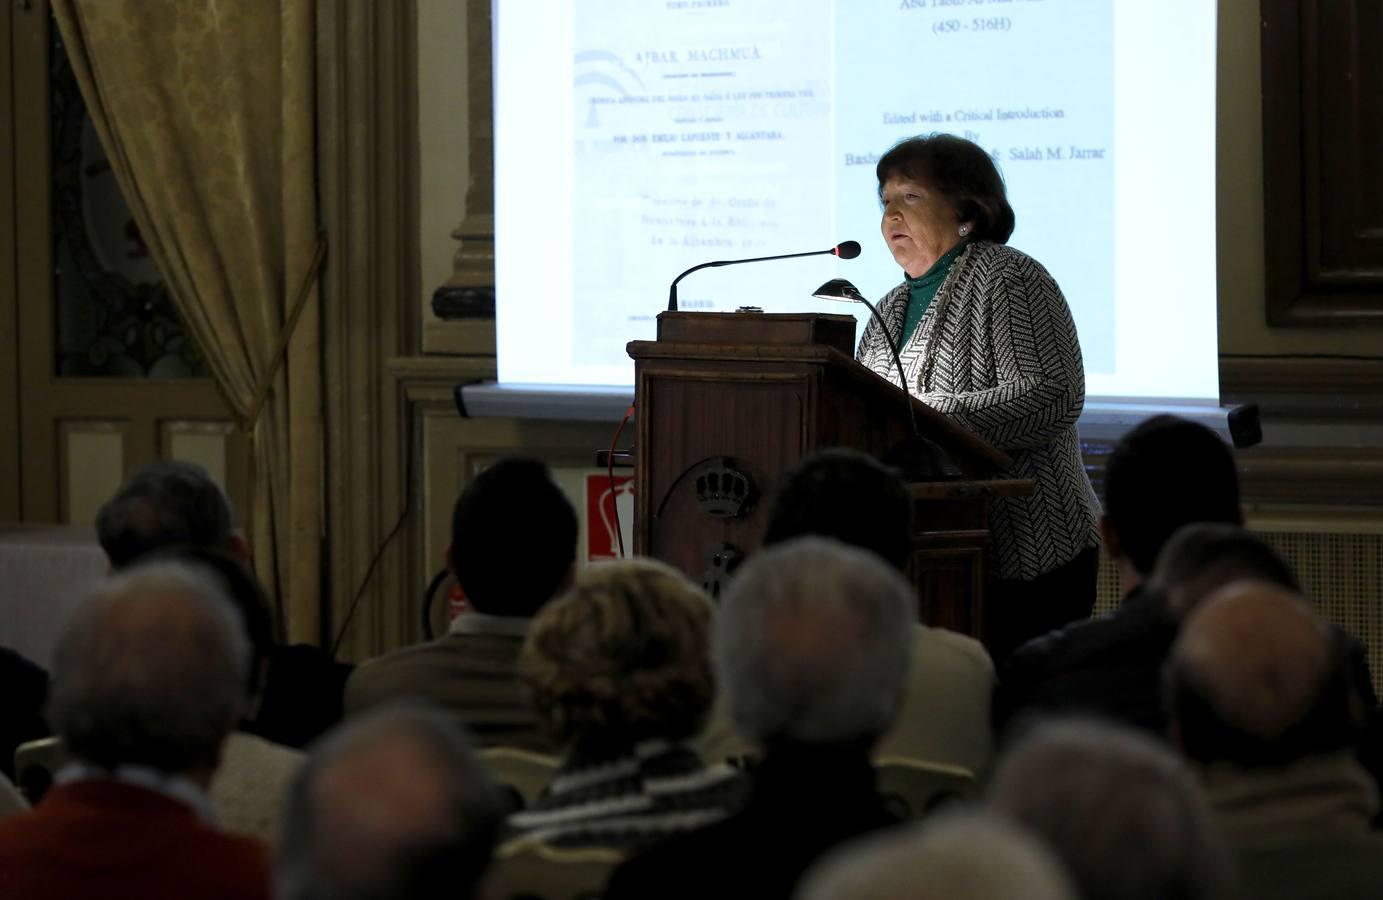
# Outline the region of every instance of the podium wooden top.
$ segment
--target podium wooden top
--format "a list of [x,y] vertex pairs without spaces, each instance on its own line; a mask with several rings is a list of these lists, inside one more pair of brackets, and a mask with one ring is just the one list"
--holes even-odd
[[659,315],[658,341],[629,341],[626,352],[641,366],[691,362],[707,368],[723,366],[803,364],[827,368],[839,378],[838,384],[850,386],[857,396],[884,396],[881,406],[904,412],[910,402],[924,434],[942,445],[960,467],[974,478],[1009,470],[1011,458],[933,408],[910,396],[895,382],[881,377],[854,360],[854,318],[849,316],[825,314],[797,314],[666,312]]
[[814,345],[830,347],[850,357],[854,356],[856,321],[852,316],[836,314],[767,314],[760,312],[664,312],[658,316],[657,338],[658,342],[688,344]]

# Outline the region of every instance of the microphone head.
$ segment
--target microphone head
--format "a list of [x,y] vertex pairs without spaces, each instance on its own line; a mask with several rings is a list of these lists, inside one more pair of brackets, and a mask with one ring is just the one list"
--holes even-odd
[[839,258],[848,260],[853,259],[859,256],[861,252],[861,245],[856,241],[851,240],[840,243],[836,248],[834,252]]

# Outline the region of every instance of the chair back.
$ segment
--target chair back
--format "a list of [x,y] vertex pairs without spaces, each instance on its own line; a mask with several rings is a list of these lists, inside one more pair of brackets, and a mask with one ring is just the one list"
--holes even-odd
[[6,775],[0,772],[0,820],[27,811],[31,806],[26,799]]
[[521,803],[520,808],[529,808],[551,780],[560,763],[556,757],[522,749],[509,747],[489,747],[481,750],[479,754],[498,781],[512,792]]
[[569,848],[556,847],[528,838],[519,838],[503,845],[497,850],[488,880],[490,896],[497,900],[600,900],[613,869],[624,859],[624,854],[616,849],[597,847]]
[[272,845],[277,841],[283,808],[292,781],[305,762],[306,756],[302,751],[278,745],[257,736],[237,731],[232,733],[223,745],[221,761],[211,781],[208,794],[221,828],[227,832],[257,837]]
[[975,786],[975,778],[969,770],[956,766],[901,757],[885,757],[874,761],[879,794],[888,808],[903,819],[917,819],[927,815],[939,808],[965,799],[971,795]]
[[16,785],[31,805],[36,805],[52,785],[57,772],[70,761],[71,757],[60,737],[54,736],[22,743],[15,750]]

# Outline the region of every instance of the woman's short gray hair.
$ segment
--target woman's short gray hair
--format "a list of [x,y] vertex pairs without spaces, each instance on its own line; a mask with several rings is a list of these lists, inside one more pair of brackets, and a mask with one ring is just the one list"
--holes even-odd
[[1059,861],[1034,835],[1003,819],[975,811],[948,814],[901,829],[894,829],[847,844],[814,866],[803,879],[798,900],[946,900],[963,897],[969,900],[1005,900],[1019,896],[1028,900],[1073,900],[1078,897]]
[[990,807],[1018,821],[1043,837],[1063,860],[1085,898],[1093,900],[1151,900],[1170,896],[1192,900],[1220,896],[1227,883],[1229,863],[1222,840],[1193,775],[1171,750],[1130,729],[1093,721],[1073,719],[1043,722],[1016,743],[998,766],[991,784]]
[[223,741],[245,708],[251,651],[244,629],[223,589],[208,571],[179,561],[139,564],[97,586],[73,617],[56,648],[49,711],[50,723],[78,759],[109,769],[124,765],[141,765],[173,773],[216,762]]
[[815,536],[800,538],[760,551],[737,573],[723,599],[714,625],[713,651],[718,679],[726,693],[731,716],[742,736],[762,746],[773,741],[828,743],[878,739],[891,726],[903,696],[914,637],[914,596],[911,588],[894,569],[875,555]]

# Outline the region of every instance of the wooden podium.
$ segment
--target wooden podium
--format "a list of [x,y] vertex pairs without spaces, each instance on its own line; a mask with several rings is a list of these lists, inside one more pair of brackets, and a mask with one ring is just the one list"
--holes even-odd
[[922,433],[940,446],[963,473],[964,479],[913,484],[913,547],[909,572],[918,588],[920,620],[981,637],[984,625],[983,584],[984,556],[990,539],[985,508],[989,496],[1030,492],[1031,482],[994,480],[1010,464],[1007,456],[854,361],[855,319],[845,315],[666,312],[658,317],[658,340],[629,342],[627,350],[636,363],[637,436],[634,552],[670,562],[716,595],[724,579],[760,542],[772,493],[781,473],[817,447],[851,447],[878,457],[912,433],[905,402],[914,404]]

